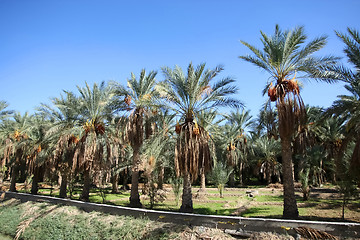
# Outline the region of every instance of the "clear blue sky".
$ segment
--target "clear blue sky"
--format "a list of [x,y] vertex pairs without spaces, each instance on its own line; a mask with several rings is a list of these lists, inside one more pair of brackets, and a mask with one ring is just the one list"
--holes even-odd
[[[257,115],[259,109],[265,100],[261,92],[269,76],[249,63],[241,60],[237,57],[251,52],[238,41],[243,40],[260,47],[260,29],[269,35],[273,33],[275,24],[279,24],[283,30],[303,24],[309,39],[325,34],[329,36],[327,45],[319,54],[331,54],[343,57],[343,43],[334,35],[334,30],[345,32],[347,26],[360,30],[360,0],[339,0],[263,1],[215,1],[211,0],[147,1],[108,1],[78,0],[74,1],[0,0],[0,99],[8,102],[11,109],[22,112],[31,111],[42,102],[48,103],[50,97],[58,97],[63,90],[76,91],[76,85],[83,86],[85,81],[90,83],[113,80],[125,83],[131,72],[138,74],[142,68],[159,71],[158,79],[162,81],[161,67],[178,65],[184,68],[192,61],[196,65],[205,61],[210,69],[221,63],[226,68],[221,77],[231,76],[236,79],[240,91],[236,97],[244,102],[253,115]],[[306,82],[302,94],[305,104],[327,107],[335,100],[337,95],[345,93],[341,84],[330,85],[314,82]]]

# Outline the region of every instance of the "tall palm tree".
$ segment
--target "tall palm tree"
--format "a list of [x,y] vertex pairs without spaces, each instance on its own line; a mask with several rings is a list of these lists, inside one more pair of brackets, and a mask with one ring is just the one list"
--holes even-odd
[[[137,79],[134,73],[131,73],[131,77],[127,82],[128,90],[119,84],[114,83],[117,89],[117,95],[121,97],[124,96],[124,101],[127,105],[127,109],[130,113],[127,126],[126,128],[127,138],[133,150],[132,177],[131,182],[131,186],[130,207],[142,207],[138,190],[139,178],[139,168],[141,164],[140,150],[144,140],[144,132],[146,139],[150,137],[152,130],[151,131],[150,117],[152,113],[151,108],[156,106],[155,102],[158,94],[154,88],[156,83],[156,71],[151,71],[147,76],[145,69],[143,69],[140,74],[139,78]],[[146,126],[144,130],[144,125]]]
[[161,97],[165,100],[164,103],[179,116],[182,122],[176,125],[176,131],[178,135],[175,151],[175,168],[177,176],[182,176],[184,180],[183,185],[182,205],[179,211],[186,212],[193,212],[193,208],[191,188],[191,182],[198,177],[200,168],[204,168],[205,172],[209,171],[211,164],[210,151],[208,143],[208,134],[203,127],[199,125],[197,117],[200,111],[208,109],[216,109],[223,106],[231,106],[236,107],[240,106],[239,101],[227,96],[236,93],[237,88],[231,84],[235,81],[228,77],[215,82],[215,78],[223,69],[220,65],[214,69],[205,69],[205,63],[198,65],[195,69],[192,63],[189,63],[186,74],[178,65],[173,69],[166,67],[162,68],[165,78],[157,87]]
[[100,85],[94,84],[92,88],[86,83],[86,87],[77,87],[80,94],[80,109],[79,124],[83,127],[81,137],[78,143],[79,145],[78,157],[76,158],[78,167],[83,170],[84,184],[81,199],[87,201],[89,200],[89,195],[91,179],[91,174],[94,173],[100,174],[102,170],[107,170],[110,168],[113,158],[112,143],[112,139],[108,137],[107,132],[108,119],[118,111],[117,106],[114,89],[109,85],[107,85],[103,82]]
[[328,117],[321,121],[321,126],[317,130],[317,136],[320,140],[321,144],[325,150],[327,154],[327,162],[335,166],[335,170],[331,169],[331,170],[326,173],[331,173],[332,181],[335,182],[337,178],[343,178],[344,171],[344,165],[340,157],[345,149],[343,149],[347,144],[347,140],[345,137],[344,119],[337,117]]
[[323,117],[323,109],[319,107],[311,107],[307,105],[305,108],[306,114],[306,120],[305,124],[300,127],[295,135],[293,145],[293,153],[296,157],[297,163],[295,160],[295,177],[300,177],[301,172],[303,178],[305,182],[306,171],[308,170],[304,169],[306,166],[309,149],[311,149],[316,145],[321,145],[322,141],[320,136],[323,128],[322,123]]
[[[331,107],[326,111],[330,114],[334,114],[346,120],[346,143],[350,142],[351,139],[354,139],[356,144],[351,158],[350,171],[357,179],[359,186],[360,184],[360,142],[360,70],[360,35],[358,31],[354,29],[347,28],[348,35],[336,32],[337,36],[346,44],[344,51],[348,59],[348,61],[354,68],[354,70],[344,66],[339,66],[332,69],[337,73],[338,79],[348,83],[345,86],[346,90],[351,94],[347,95],[342,95],[338,96],[339,99],[335,101]],[[342,157],[340,154],[338,161],[340,163]],[[347,147],[343,147],[344,150]],[[342,177],[346,179],[346,176]]]
[[175,125],[174,120],[176,114],[170,113],[169,109],[163,109],[156,113],[156,123],[156,129],[155,133],[162,134],[162,141],[166,143],[165,148],[162,153],[160,158],[157,160],[158,176],[158,189],[163,189],[163,185],[165,174],[165,168],[173,168],[173,160],[172,162],[174,152],[172,151],[175,144],[174,137],[175,132],[173,129]]
[[43,115],[50,122],[50,126],[45,135],[45,142],[51,146],[53,152],[52,161],[52,165],[58,170],[60,179],[60,190],[59,197],[64,198],[66,197],[66,191],[68,182],[70,177],[73,172],[73,160],[82,129],[80,122],[79,124],[80,106],[80,101],[73,93],[65,92],[66,96],[61,95],[59,98],[52,98],[51,101],[54,107],[43,103],[38,109],[39,113]]
[[[4,151],[6,147],[7,141],[9,141],[7,132],[7,128],[4,126],[3,121],[9,118],[13,113],[13,111],[5,110],[8,106],[7,102],[3,101],[0,101],[0,156],[2,156],[4,155]],[[2,183],[4,176],[5,178],[5,174],[7,167],[5,166],[6,162],[5,164],[6,161],[0,157],[0,184]]]
[[4,161],[10,165],[11,169],[11,174],[10,191],[16,191],[16,183],[20,169],[21,164],[23,163],[28,155],[31,148],[29,142],[29,130],[31,126],[31,116],[26,113],[22,116],[20,113],[16,113],[13,115],[13,119],[6,120],[3,124],[3,130],[5,131],[6,139],[6,146],[4,150]]
[[125,130],[127,122],[127,118],[123,116],[117,118],[109,119],[108,134],[113,140],[113,159],[111,169],[112,194],[113,193],[118,193],[118,184],[120,176],[120,173],[130,166],[131,164],[126,157],[126,135]]
[[274,138],[276,141],[278,138],[278,128],[277,113],[276,109],[271,108],[271,106],[270,101],[268,101],[263,105],[263,109],[261,109],[259,114],[253,126],[253,129],[252,134],[257,136],[258,137],[262,136],[262,135],[265,131],[269,139]]
[[[250,116],[250,111],[244,109],[240,112],[239,110],[235,111],[231,111],[230,114],[223,115],[230,125],[235,126],[232,128],[233,134],[229,133],[231,132],[225,133],[227,137],[231,136],[236,133],[236,137],[231,140],[234,144],[234,145],[238,152],[237,162],[239,178],[239,184],[242,185],[243,183],[243,174],[242,174],[247,158],[247,151],[248,153],[247,145],[247,141],[246,130],[249,130],[253,126],[254,122],[251,115]],[[231,154],[232,149],[230,144],[228,149]]]
[[[345,121],[345,138],[341,140],[343,140],[342,145],[347,145],[350,141],[355,140],[356,143],[351,160],[350,169],[354,176],[359,176],[360,158],[359,147],[360,149],[360,123],[359,119],[360,115],[360,81],[356,82],[352,82],[344,87],[350,92],[350,95],[342,95],[338,96],[339,99],[335,101],[331,107],[327,111],[328,114],[334,114],[344,119]],[[338,172],[339,177],[343,179],[347,177],[343,162],[341,161],[343,153],[343,151],[336,160]],[[346,146],[342,146],[342,150],[346,150]]]
[[293,30],[281,31],[278,25],[276,25],[274,35],[269,36],[261,31],[263,49],[259,49],[242,40],[241,43],[251,50],[254,55],[239,56],[240,58],[257,66],[270,74],[270,80],[266,85],[263,94],[267,91],[271,101],[276,102],[279,122],[279,134],[281,139],[283,168],[284,196],[284,206],[283,217],[288,218],[298,218],[298,212],[294,190],[293,166],[292,161],[292,148],[291,150],[292,139],[299,125],[303,124],[305,117],[305,109],[303,101],[300,95],[299,83],[296,79],[296,73],[298,73],[297,79],[312,79],[323,80],[327,82],[332,82],[332,78],[326,69],[330,66],[336,63],[337,59],[331,56],[319,58],[312,55],[326,45],[326,37],[322,36],[311,41],[304,46],[307,37],[303,27],[297,27]]
[[27,145],[29,146],[29,152],[26,158],[26,164],[28,171],[28,175],[32,174],[32,179],[31,194],[38,194],[38,184],[42,176],[43,171],[45,166],[50,162],[48,161],[51,157],[51,149],[49,149],[49,144],[45,140],[45,136],[46,132],[49,127],[49,122],[45,120],[41,115],[35,115],[32,119],[31,123],[31,127],[29,129],[29,134],[28,141]]
[[255,139],[252,143],[252,157],[258,167],[258,173],[261,173],[265,180],[266,184],[270,184],[273,176],[280,178],[280,168],[281,170],[280,164],[277,160],[280,152],[280,145],[278,141],[273,139],[269,139],[265,136]]
[[229,185],[233,187],[235,183],[234,169],[239,165],[240,155],[240,148],[238,148],[238,141],[243,138],[241,129],[238,125],[224,124],[226,125],[216,127],[218,128],[214,135],[216,143],[217,151],[218,155],[220,159],[226,159],[226,165],[232,169],[231,173],[229,177]]
[[[218,125],[222,120],[222,119],[215,121],[217,115],[217,111],[213,110],[201,110],[197,116],[199,125],[202,126],[209,136],[208,138],[209,140],[210,150],[213,160],[216,156],[214,143],[212,137],[216,131],[216,129]],[[199,192],[205,192],[206,190],[206,173],[204,168],[203,167],[199,169],[200,173],[200,187]]]

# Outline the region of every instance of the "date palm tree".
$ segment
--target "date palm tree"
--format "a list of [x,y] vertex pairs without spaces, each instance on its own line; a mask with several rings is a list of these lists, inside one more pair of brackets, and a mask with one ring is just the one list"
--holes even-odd
[[271,109],[270,100],[263,105],[263,109],[261,109],[259,114],[253,126],[253,129],[252,134],[256,135],[258,137],[262,136],[263,133],[267,133],[268,139],[274,138],[276,141],[278,138],[278,129],[277,114],[277,110],[272,108]]
[[5,101],[0,101],[0,185],[1,184],[5,175],[5,172],[7,168],[5,165],[6,165],[6,161],[1,156],[4,156],[4,151],[9,140],[6,126],[3,123],[3,121],[9,118],[13,113],[13,111],[9,110],[4,110],[8,107],[8,103]]
[[[201,110],[197,116],[199,125],[203,127],[205,131],[209,134],[209,145],[211,153],[213,160],[216,156],[215,155],[215,146],[212,137],[216,131],[216,129],[218,125],[222,120],[223,119],[217,120],[215,121],[218,112],[214,110],[203,110],[202,112]],[[204,168],[200,168],[199,173],[200,171],[200,186],[199,193],[205,193],[206,191],[206,173]]]
[[[233,131],[225,133],[226,137],[232,136],[231,141],[227,149],[231,154],[232,150],[231,148],[235,147],[238,153],[237,159],[235,159],[236,165],[239,168],[234,170],[238,172],[239,180],[239,184],[242,185],[243,183],[243,171],[247,158],[248,149],[247,145],[247,141],[246,130],[252,127],[254,123],[251,118],[250,111],[244,109],[240,112],[239,110],[235,111],[231,111],[230,114],[225,114],[224,117],[227,121],[232,127],[227,129]],[[231,144],[232,141],[234,143],[234,147]],[[233,136],[235,133],[235,137]]]
[[[282,152],[284,192],[284,206],[283,217],[288,218],[298,218],[298,212],[294,190],[294,183],[292,157],[292,139],[299,126],[304,123],[305,115],[305,107],[300,94],[300,90],[298,82],[299,79],[314,79],[329,82],[333,81],[329,73],[326,69],[330,66],[335,64],[337,59],[331,56],[323,57],[316,57],[312,55],[326,45],[326,37],[322,36],[315,39],[304,45],[307,38],[303,27],[297,27],[292,30],[281,31],[278,25],[276,25],[274,35],[269,36],[261,31],[261,40],[263,45],[263,49],[259,49],[242,40],[241,43],[251,50],[254,55],[250,55],[240,56],[241,59],[251,63],[267,72],[270,76],[269,80],[266,85],[263,94],[267,92],[270,100],[276,103],[278,115],[279,133],[281,140]],[[296,72],[298,74],[296,80]]]
[[192,181],[198,177],[200,168],[203,168],[205,172],[210,171],[211,163],[210,151],[208,143],[209,136],[205,129],[199,124],[197,117],[200,111],[208,109],[215,109],[225,106],[240,107],[239,101],[228,96],[237,92],[237,88],[233,86],[234,80],[228,77],[215,82],[215,78],[223,69],[220,65],[213,69],[205,69],[205,63],[199,65],[195,68],[190,62],[186,74],[178,65],[173,69],[166,67],[162,68],[163,72],[165,76],[165,80],[158,85],[157,88],[167,107],[175,112],[180,118],[182,122],[177,124],[175,129],[178,135],[175,150],[175,168],[177,176],[183,176],[183,187],[182,204],[179,211],[186,212],[193,212],[191,185]]
[[269,139],[265,136],[257,138],[252,142],[252,158],[255,162],[258,168],[258,172],[262,174],[266,183],[266,184],[270,184],[273,176],[277,176],[278,180],[280,177],[280,173],[281,165],[278,161],[278,156],[281,151],[279,142],[273,138]]
[[80,110],[79,123],[82,128],[82,132],[78,144],[79,151],[75,154],[78,156],[74,158],[79,169],[82,169],[84,181],[83,190],[81,195],[81,199],[87,201],[89,200],[89,195],[91,179],[91,174],[96,173],[100,174],[103,170],[109,170],[113,159],[112,140],[108,135],[107,125],[110,123],[106,120],[118,111],[118,105],[114,90],[110,85],[106,85],[104,81],[100,85],[94,84],[92,88],[86,83],[86,87],[77,87],[80,94],[79,98],[80,104]]
[[[327,110],[328,114],[334,114],[344,119],[345,119],[346,133],[345,143],[342,144],[345,150],[347,143],[354,139],[355,141],[355,147],[351,159],[349,170],[356,179],[357,177],[358,185],[360,185],[360,142],[360,70],[360,35],[358,30],[347,28],[347,34],[336,32],[337,36],[346,44],[344,51],[348,59],[348,62],[355,68],[353,69],[343,66],[338,66],[332,69],[337,73],[338,79],[348,83],[344,86],[349,93],[349,95],[342,95],[338,96],[339,99],[335,101],[331,107]],[[341,153],[337,162],[340,164],[342,157]],[[345,169],[341,169],[344,175]],[[345,175],[341,178],[347,178]]]
[[155,101],[157,97],[157,93],[155,88],[157,71],[152,71],[147,75],[145,69],[143,69],[140,74],[138,80],[133,72],[127,82],[128,89],[126,89],[122,86],[120,84],[114,83],[116,87],[118,97],[124,97],[124,101],[127,105],[127,110],[130,112],[127,126],[126,127],[127,138],[133,150],[132,175],[131,184],[130,207],[142,207],[138,190],[139,178],[139,168],[141,164],[140,150],[144,140],[144,132],[146,139],[150,137],[152,131],[150,122],[150,118],[152,113],[152,108],[156,106]]
[[46,132],[44,141],[52,148],[53,155],[51,159],[51,165],[55,167],[59,173],[60,180],[60,190],[59,197],[64,198],[66,197],[66,191],[69,179],[73,171],[73,160],[82,129],[80,122],[79,124],[80,106],[80,101],[73,93],[65,92],[66,96],[63,96],[52,98],[51,101],[54,107],[43,103],[38,109],[39,113],[45,117],[50,122],[50,126]]
[[32,119],[31,123],[31,127],[29,127],[29,134],[28,141],[27,145],[29,146],[29,152],[26,158],[26,166],[28,171],[28,175],[32,175],[32,179],[31,194],[38,194],[38,184],[42,176],[43,171],[46,166],[49,166],[49,161],[48,161],[51,157],[51,149],[49,149],[49,144],[45,140],[46,131],[50,126],[48,121],[44,119],[44,117],[39,115],[35,115]]
[[[230,124],[224,124],[226,125],[216,127],[218,128],[214,135],[216,143],[217,151],[219,159],[226,159],[226,165],[230,167],[233,170],[239,165],[240,155],[240,149],[237,143],[243,140],[242,132],[239,126]],[[235,183],[234,171],[232,171],[229,177],[229,184],[232,188]]]
[[20,169],[20,167],[25,161],[31,149],[29,142],[29,130],[31,126],[32,116],[27,113],[23,115],[16,113],[13,115],[13,119],[8,119],[3,122],[2,127],[3,136],[6,136],[5,143],[3,164],[7,163],[11,168],[10,191],[16,191],[16,183]]

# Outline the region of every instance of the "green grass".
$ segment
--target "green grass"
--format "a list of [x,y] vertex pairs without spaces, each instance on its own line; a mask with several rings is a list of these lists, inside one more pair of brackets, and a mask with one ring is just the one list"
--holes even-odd
[[245,197],[233,196],[225,196],[222,198],[219,197],[221,196],[208,196],[206,197],[210,200],[225,201],[236,201],[240,199],[242,199]]
[[0,232],[3,234],[10,236],[15,236],[13,235],[16,231],[17,227],[18,226],[20,222],[20,218],[23,213],[23,212],[22,208],[18,207],[18,203],[15,201],[10,202],[9,200],[7,205],[1,204],[0,207],[0,227],[1,225]]
[[[282,218],[283,210],[283,206],[273,205],[262,205],[260,206],[252,207],[244,211],[241,215],[243,217],[253,217],[278,218]],[[298,209],[301,216],[302,215],[306,215],[307,211],[306,209],[300,208]]]
[[[245,194],[245,191],[231,190],[227,190],[225,189],[223,193],[225,195],[240,195]],[[208,189],[205,191],[209,194],[215,194],[219,195],[219,191],[215,188],[216,189]],[[192,191],[195,192],[197,191]]]
[[272,217],[270,216],[277,217],[281,217],[282,215],[283,210],[282,206],[273,206],[269,205],[267,206],[261,206],[253,207],[248,209],[244,212],[242,214],[243,217]]
[[203,204],[198,203],[194,203],[193,207],[194,209],[194,213],[200,214],[211,215],[229,215],[235,211],[237,209],[235,208],[225,208],[223,207],[224,203],[201,203]]
[[275,195],[276,196],[272,195],[258,195],[253,198],[258,202],[282,202],[283,200],[283,196]]

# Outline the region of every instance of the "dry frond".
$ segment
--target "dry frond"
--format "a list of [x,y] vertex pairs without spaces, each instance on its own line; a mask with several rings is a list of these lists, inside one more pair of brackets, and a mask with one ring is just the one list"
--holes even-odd
[[305,106],[300,96],[292,93],[288,93],[283,97],[278,98],[277,103],[279,122],[279,128],[280,136],[291,136],[297,131],[298,127],[305,124],[306,114]]
[[[175,149],[175,168],[177,176],[182,176],[188,173],[192,176],[192,181],[196,180],[199,173],[200,168],[204,168],[205,172],[208,172],[211,168],[211,163],[210,150],[208,144],[207,132],[203,128],[199,126],[195,126],[195,123],[191,121],[192,122],[186,122],[181,125],[181,131],[179,136],[177,142]],[[198,134],[193,133],[195,129],[199,130]]]
[[129,116],[129,120],[126,126],[126,135],[127,139],[132,147],[139,146],[143,143],[144,130],[143,123],[143,117],[144,109],[142,108],[138,108]]
[[304,237],[307,239],[324,239],[335,240],[339,240],[336,237],[328,233],[318,230],[307,227],[297,227],[299,228],[294,228],[295,231],[303,237]]

